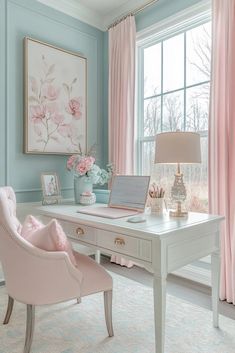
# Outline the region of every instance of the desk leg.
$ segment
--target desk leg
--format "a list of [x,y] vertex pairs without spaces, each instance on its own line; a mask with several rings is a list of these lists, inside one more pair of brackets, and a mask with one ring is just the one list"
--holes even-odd
[[213,319],[213,323],[214,327],[219,327],[219,310],[218,312],[219,306],[219,297],[220,277],[220,256],[219,252],[215,252],[211,254],[212,277],[211,281],[212,283],[212,301]]
[[96,262],[100,264],[100,250],[96,250],[95,254],[95,258]]
[[155,341],[156,353],[164,353],[165,328],[165,322],[166,300],[166,278],[162,277],[158,277],[154,275],[154,283],[153,287],[154,293],[154,305],[155,327]]

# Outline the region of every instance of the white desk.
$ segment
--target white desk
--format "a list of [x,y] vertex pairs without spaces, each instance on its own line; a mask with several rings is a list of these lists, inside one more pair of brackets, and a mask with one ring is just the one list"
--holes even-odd
[[51,218],[57,218],[70,238],[74,241],[93,248],[98,251],[123,256],[141,264],[154,275],[154,302],[156,353],[164,353],[165,315],[166,293],[166,279],[168,274],[177,269],[190,263],[195,260],[211,254],[212,256],[212,293],[213,325],[218,328],[219,279],[220,267],[219,237],[220,223],[224,217],[195,213],[190,213],[188,218],[169,218],[168,213],[161,216],[148,215],[146,222],[135,224],[127,222],[125,218],[113,220],[79,213],[75,212],[82,206],[74,205],[56,205],[54,206],[44,206],[37,209],[38,213],[44,216],[47,220]]

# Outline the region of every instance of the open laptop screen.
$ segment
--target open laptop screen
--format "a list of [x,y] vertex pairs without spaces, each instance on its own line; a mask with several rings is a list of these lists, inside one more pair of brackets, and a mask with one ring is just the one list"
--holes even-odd
[[148,192],[150,177],[148,176],[130,176],[116,175],[112,180],[112,185],[110,198],[109,203],[109,207],[114,207],[130,209],[137,210],[144,210]]

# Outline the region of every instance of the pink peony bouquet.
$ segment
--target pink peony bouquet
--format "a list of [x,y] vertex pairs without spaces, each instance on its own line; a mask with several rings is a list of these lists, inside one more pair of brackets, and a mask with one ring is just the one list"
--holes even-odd
[[[111,164],[107,165],[107,169],[102,169],[97,165],[95,163],[95,158],[88,152],[87,156],[83,154],[80,147],[80,152],[77,154],[70,156],[67,161],[67,170],[72,171],[74,171],[76,175],[82,177],[84,176],[88,178],[88,181],[92,182],[94,184],[98,184],[103,185],[109,181],[112,176],[113,172],[113,167]],[[90,152],[93,149],[91,148]]]

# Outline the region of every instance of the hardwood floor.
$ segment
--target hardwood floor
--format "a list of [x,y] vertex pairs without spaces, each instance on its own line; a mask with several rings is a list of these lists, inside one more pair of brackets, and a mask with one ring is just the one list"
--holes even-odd
[[[172,274],[168,276],[167,287],[167,293],[192,303],[211,310],[211,288],[205,285],[199,284]],[[153,278],[152,274],[146,271],[145,269],[135,266],[129,269],[116,264],[110,263],[109,258],[101,255],[101,263],[106,269],[129,278],[147,286],[152,287],[152,282]],[[235,320],[235,306],[226,302],[220,302],[220,306],[219,310],[221,314]]]

